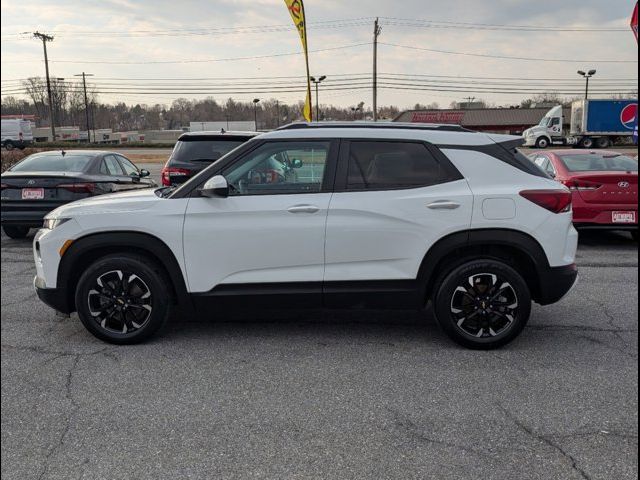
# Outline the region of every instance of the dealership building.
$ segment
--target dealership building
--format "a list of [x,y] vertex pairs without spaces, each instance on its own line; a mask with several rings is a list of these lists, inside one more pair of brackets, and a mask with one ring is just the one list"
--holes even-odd
[[[412,110],[403,112],[393,121],[397,122],[420,123],[451,124],[460,125],[471,130],[490,133],[520,135],[527,129],[538,124],[549,111],[550,107],[542,108],[488,108],[445,110]],[[565,109],[564,117],[567,122],[571,117],[571,109]]]

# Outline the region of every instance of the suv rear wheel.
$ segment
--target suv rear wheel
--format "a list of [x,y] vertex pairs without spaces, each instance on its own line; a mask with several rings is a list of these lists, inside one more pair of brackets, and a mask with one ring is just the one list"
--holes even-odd
[[147,258],[128,254],[117,254],[108,256],[98,260],[88,267],[80,279],[76,291],[75,301],[79,317],[85,327],[97,338],[110,343],[123,345],[140,343],[148,339],[164,325],[168,317],[170,309],[170,301],[169,280],[161,269]]
[[520,274],[512,268],[499,261],[486,259],[470,261],[456,268],[448,274],[443,275],[438,283],[440,287],[435,297],[434,304],[435,313],[439,323],[450,338],[459,344],[468,348],[483,350],[495,349],[508,344],[520,334],[529,320],[531,309],[531,296],[529,288]]

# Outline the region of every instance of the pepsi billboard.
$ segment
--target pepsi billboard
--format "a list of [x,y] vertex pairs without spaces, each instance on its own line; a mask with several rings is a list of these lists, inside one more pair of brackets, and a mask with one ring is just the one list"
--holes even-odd
[[588,105],[587,132],[617,133],[624,133],[629,134],[634,132],[636,128],[638,115],[638,100],[589,100]]

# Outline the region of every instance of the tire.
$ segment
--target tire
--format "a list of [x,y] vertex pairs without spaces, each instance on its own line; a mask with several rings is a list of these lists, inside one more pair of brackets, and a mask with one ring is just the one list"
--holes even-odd
[[610,147],[611,145],[610,139],[606,137],[602,137],[597,139],[596,144],[597,148],[602,149],[606,149]]
[[580,146],[585,149],[591,149],[593,148],[595,143],[593,139],[590,137],[584,137],[580,142]]
[[640,233],[636,230],[631,232],[632,239],[636,242],[638,242],[639,234]]
[[100,340],[117,345],[131,345],[140,343],[152,337],[167,321],[170,311],[171,300],[170,281],[160,267],[146,257],[127,254],[116,254],[101,258],[89,266],[79,280],[75,295],[76,308],[81,321],[87,330]]
[[541,149],[545,149],[549,147],[551,143],[550,139],[546,137],[542,137],[538,139],[537,139],[535,144],[536,148]]
[[9,151],[13,150],[14,146],[12,142],[10,141],[6,141],[4,145],[5,149]]
[[[443,274],[438,281],[439,288],[434,299],[434,309],[437,320],[444,331],[453,341],[467,348],[478,350],[489,350],[499,348],[511,342],[520,335],[528,322],[531,312],[531,294],[528,286],[520,274],[509,266],[497,260],[484,259],[466,262],[448,273]],[[474,287],[469,283],[474,281]]]
[[31,228],[24,226],[19,226],[7,225],[1,227],[7,236],[13,239],[24,239],[28,234]]

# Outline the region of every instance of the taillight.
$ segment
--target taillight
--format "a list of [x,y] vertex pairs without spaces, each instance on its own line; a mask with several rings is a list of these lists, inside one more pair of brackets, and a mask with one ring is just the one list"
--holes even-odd
[[570,211],[572,204],[572,197],[571,193],[563,190],[528,190],[520,193],[521,196],[535,204],[556,214]]
[[568,180],[561,182],[573,191],[596,191],[603,186],[602,185],[594,182],[580,180]]
[[72,184],[62,184],[57,186],[57,188],[64,189],[71,192],[76,193],[94,193],[96,190],[96,183],[74,183]]
[[187,169],[174,168],[170,167],[164,167],[161,173],[162,183],[163,186],[168,187],[172,186],[171,176],[183,177],[190,176],[192,172]]
[[7,184],[2,183],[1,186],[1,190],[3,190],[9,188],[9,185]]

